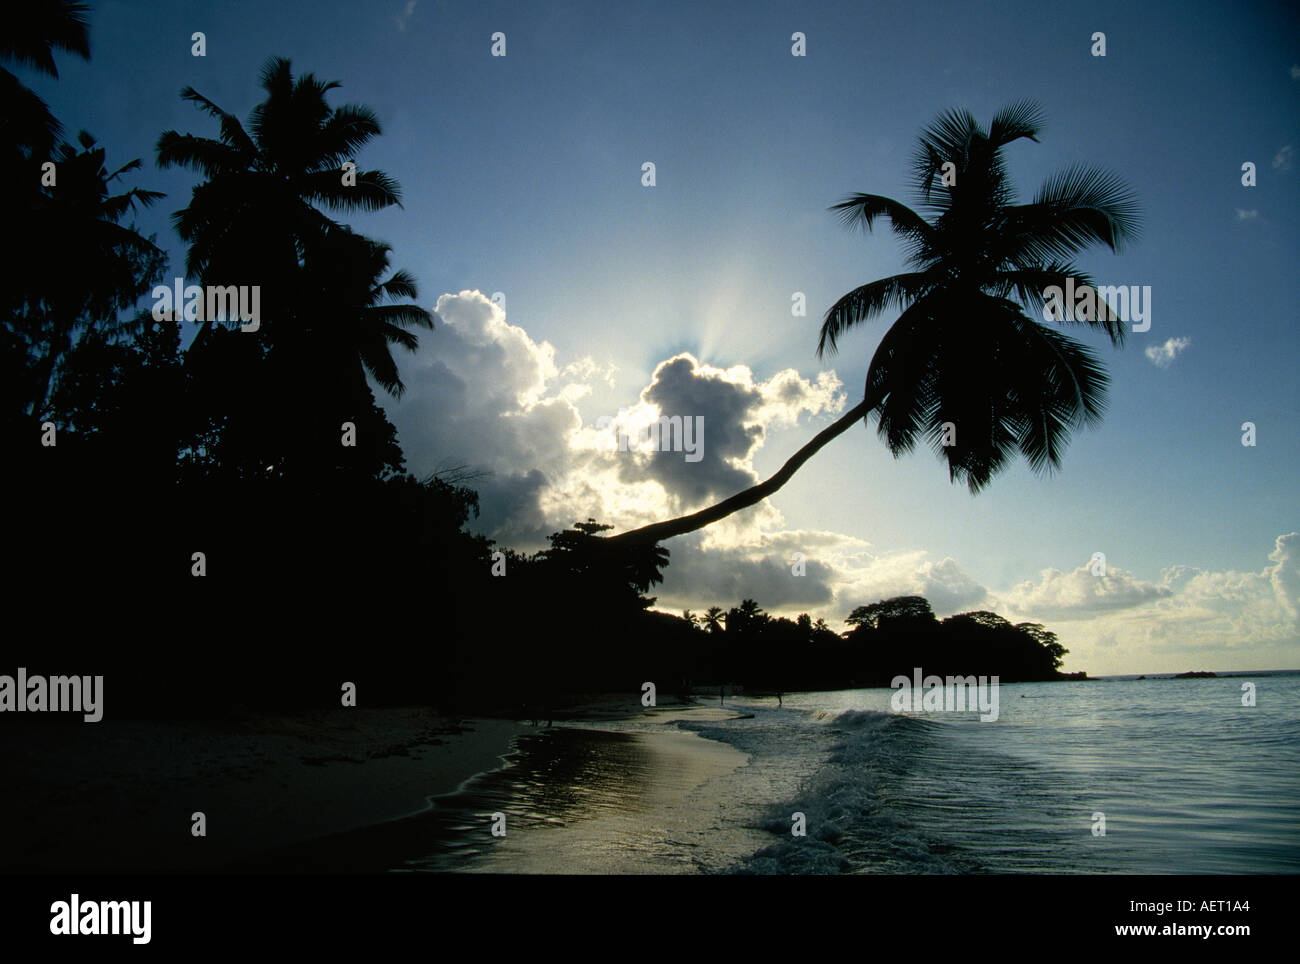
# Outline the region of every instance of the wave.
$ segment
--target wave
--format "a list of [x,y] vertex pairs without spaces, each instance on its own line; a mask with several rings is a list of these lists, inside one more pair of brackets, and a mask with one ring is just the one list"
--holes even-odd
[[[910,805],[900,799],[902,786],[926,768],[944,742],[948,724],[869,710],[828,711],[775,710],[756,708],[753,721],[687,725],[708,738],[729,742],[753,756],[751,766],[781,767],[799,760],[800,777],[796,791],[761,811],[754,826],[771,834],[773,842],[725,871],[738,874],[967,873],[980,871],[979,864],[950,844],[917,826],[908,813]],[[806,836],[792,834],[801,813]]]

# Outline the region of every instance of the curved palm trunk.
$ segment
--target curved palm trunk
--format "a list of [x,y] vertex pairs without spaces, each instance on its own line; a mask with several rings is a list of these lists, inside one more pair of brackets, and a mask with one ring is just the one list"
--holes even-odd
[[608,538],[610,542],[626,545],[641,545],[654,543],[699,529],[761,501],[780,489],[804,463],[829,442],[846,431],[875,407],[875,402],[864,399],[797,451],[772,477],[706,509],[671,520],[655,523]]

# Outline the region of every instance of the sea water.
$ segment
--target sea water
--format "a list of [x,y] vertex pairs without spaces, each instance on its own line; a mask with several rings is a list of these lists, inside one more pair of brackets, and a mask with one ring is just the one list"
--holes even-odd
[[[1203,679],[1109,679],[1000,686],[998,719],[982,723],[979,712],[894,713],[889,689],[788,694],[781,708],[772,698],[726,699],[737,719],[691,719],[691,711],[566,725],[522,737],[509,765],[435,807],[434,814],[456,832],[436,834],[437,845],[391,869],[563,873],[981,874],[986,873],[1123,874],[1251,874],[1300,872],[1300,672],[1278,672]],[[508,815],[506,837],[490,841],[481,828],[494,810]],[[1243,705],[1243,683],[1254,684],[1254,706]]]
[[[725,869],[731,872],[1252,874],[1300,872],[1300,672],[1198,678],[1123,679],[1002,685],[998,721],[981,723],[975,713],[894,714],[890,710],[891,689],[795,694],[783,700],[789,712],[771,709],[771,701],[754,701],[754,719],[706,724],[681,724],[751,753],[751,773],[736,773],[734,783],[762,785],[761,771],[790,774],[765,781],[798,785],[795,791],[765,808],[760,823],[773,838],[767,846]],[[806,816],[807,838],[790,834],[795,811]],[[1243,705],[1243,683],[1254,683],[1254,706]],[[805,758],[818,753],[822,759],[810,769]]]

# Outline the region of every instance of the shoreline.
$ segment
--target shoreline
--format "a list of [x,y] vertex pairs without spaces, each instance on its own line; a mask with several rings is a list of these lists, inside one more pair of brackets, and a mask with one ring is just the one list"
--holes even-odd
[[[428,816],[442,800],[465,793],[472,784],[511,765],[522,736],[545,737],[569,723],[578,729],[650,716],[668,724],[685,713],[732,714],[730,710],[669,698],[653,709],[641,707],[638,693],[588,696],[555,710],[552,728],[494,716],[453,719],[419,707],[318,710],[276,715],[241,711],[229,719],[185,721],[105,720],[91,726],[10,721],[0,751],[0,772],[8,774],[13,792],[0,799],[0,824],[18,828],[0,860],[0,873],[49,872],[210,872],[262,861],[277,851],[313,846],[313,842]],[[203,813],[206,836],[195,836],[195,813]]]
[[431,798],[429,808],[407,816],[268,850],[226,869],[243,873],[375,873],[398,872],[540,874],[668,874],[701,872],[700,855],[715,830],[716,811],[705,785],[749,765],[749,754],[674,725],[677,721],[716,721],[746,718],[747,714],[727,707],[677,703],[629,712],[624,698],[589,703],[562,724],[516,733],[507,766],[477,775],[458,792]]
[[[516,736],[529,728],[521,722],[488,718],[454,719],[417,707],[302,712],[277,716],[245,713],[233,719],[177,722],[104,720],[94,726],[10,725],[0,752],[0,766],[16,791],[0,802],[0,823],[19,828],[0,859],[0,873],[211,871],[270,848],[402,817],[428,809],[432,797],[453,792],[480,773],[502,766]],[[195,836],[195,813],[203,813],[206,836]]]

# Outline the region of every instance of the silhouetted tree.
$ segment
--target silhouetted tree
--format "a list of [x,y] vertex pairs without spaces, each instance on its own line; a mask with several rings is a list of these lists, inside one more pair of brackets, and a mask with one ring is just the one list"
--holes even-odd
[[713,606],[708,608],[702,620],[704,627],[711,633],[718,633],[724,631],[725,614],[721,607]]
[[78,139],[81,150],[61,143],[54,152],[56,184],[37,193],[18,215],[25,243],[14,254],[15,282],[4,295],[11,348],[20,346],[21,359],[11,357],[17,371],[23,372],[25,411],[35,421],[48,416],[46,406],[59,364],[83,333],[100,326],[115,335],[119,313],[130,309],[161,275],[166,261],[160,249],[120,221],[138,204],[147,207],[164,195],[137,188],[112,195],[113,182],[141,165],[137,159],[110,173],[105,164],[105,151],[83,130]]
[[919,596],[899,596],[865,606],[856,607],[845,622],[855,626],[865,626],[872,629],[884,629],[919,624],[927,627],[935,622],[935,617],[927,600]]
[[[896,458],[925,438],[949,467],[950,477],[978,493],[1019,451],[1037,472],[1057,469],[1072,430],[1101,421],[1108,376],[1091,348],[1039,322],[1047,286],[1092,285],[1091,279],[1066,259],[1096,242],[1117,251],[1136,234],[1134,198],[1117,178],[1098,169],[1073,167],[1047,180],[1031,204],[1016,204],[1003,157],[1003,148],[1021,139],[1036,140],[1044,121],[1036,105],[1021,101],[997,113],[986,131],[967,110],[949,110],[923,131],[913,165],[913,181],[921,207],[933,220],[892,198],[859,193],[834,206],[847,223],[870,229],[877,218],[885,217],[908,248],[909,272],[866,284],[843,296],[826,312],[817,353],[834,352],[842,334],[893,307],[902,312],[883,337],[868,368],[864,399],[792,456],[773,477],[707,509],[612,536],[622,543],[657,542],[703,527],[772,495],[821,447],[874,412],[879,436]],[[1125,330],[1112,311],[1084,323],[1121,345]]]
[[1024,622],[1017,624],[1014,628],[1037,643],[1049,656],[1052,669],[1059,671],[1063,663],[1064,656],[1070,652],[1059,643],[1057,635],[1039,623]]
[[[342,169],[381,129],[373,111],[358,105],[329,106],[325,94],[340,85],[306,74],[294,79],[288,60],[273,57],[262,69],[261,83],[268,96],[252,110],[248,127],[188,86],[181,95],[221,121],[217,139],[165,131],[157,144],[159,165],[192,167],[206,177],[193,191],[189,205],[173,216],[178,233],[188,244],[187,271],[204,285],[259,287],[261,327],[254,336],[233,330],[239,321],[204,318],[189,355],[196,370],[195,384],[212,387],[212,394],[194,400],[208,415],[202,427],[207,464],[248,476],[314,475],[343,468],[380,478],[401,474],[403,463],[393,430],[365,381],[367,372],[384,389],[397,396],[403,389],[390,349],[394,343],[413,351],[418,342],[410,327],[433,328],[432,313],[399,299],[417,297],[414,279],[403,270],[389,275],[390,248],[336,223],[321,210],[377,210],[400,203],[397,183],[382,171],[356,171],[354,184]],[[238,395],[222,391],[212,373],[222,369],[242,372]],[[348,453],[339,440],[344,422],[354,423],[358,445]],[[289,432],[267,416],[269,411],[294,424]]]

